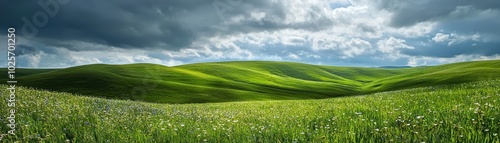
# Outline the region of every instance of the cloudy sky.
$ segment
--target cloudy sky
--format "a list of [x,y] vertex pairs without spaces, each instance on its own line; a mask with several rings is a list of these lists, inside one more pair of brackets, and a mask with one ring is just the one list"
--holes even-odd
[[[248,60],[290,61],[314,64],[352,66],[368,66],[405,65],[416,66],[475,60],[500,59],[500,0],[307,0],[135,0],[51,0],[29,1],[2,0],[0,12],[1,44],[6,45],[7,27],[15,27],[17,36],[17,63],[19,67],[66,67],[85,64],[102,63],[115,64],[138,63],[155,63],[169,66],[200,62]],[[6,58],[0,58],[0,65],[6,65]],[[0,53],[6,53],[6,46],[1,46]]]

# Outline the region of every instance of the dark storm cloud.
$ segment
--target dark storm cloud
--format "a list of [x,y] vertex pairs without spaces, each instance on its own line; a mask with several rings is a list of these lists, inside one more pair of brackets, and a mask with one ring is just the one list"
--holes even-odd
[[488,13],[465,19],[462,20],[450,21],[438,25],[437,29],[442,29],[447,31],[460,32],[462,33],[460,34],[473,34],[477,33],[481,35],[481,37],[487,41],[496,42],[500,42],[500,28],[497,27],[500,25],[500,19],[498,18],[500,13],[500,11],[496,12],[498,13]]
[[[86,50],[67,43],[74,41],[93,43],[127,49],[134,48],[161,48],[171,50],[176,50],[187,47],[200,38],[238,33],[245,33],[257,31],[269,31],[288,28],[300,29],[305,27],[315,31],[332,23],[324,18],[318,22],[314,22],[291,24],[281,24],[286,15],[284,6],[279,2],[272,2],[265,0],[243,1],[209,0],[107,0],[70,0],[66,3],[59,3],[55,0],[41,0],[39,1],[2,1],[1,5],[7,5],[0,12],[2,19],[1,28],[15,26],[26,37],[34,36],[33,41],[42,39],[45,43],[59,47],[63,47],[73,51]],[[266,16],[260,21],[244,19],[241,23],[229,25],[223,23],[240,14],[246,18],[254,11],[265,12]],[[50,13],[44,12],[44,6],[36,3],[38,2],[57,5],[47,6],[50,11],[55,11],[52,18]],[[33,24],[37,31],[35,36],[30,28],[23,29],[26,23]],[[32,18],[41,12],[47,16],[45,22],[43,16],[35,19]],[[28,22],[22,21],[24,16]],[[311,12],[315,11],[313,7]]]
[[16,56],[29,55],[35,55],[40,53],[40,51],[34,47],[25,45],[17,45],[16,50],[17,48],[16,52]]
[[16,56],[29,55],[36,55],[41,53],[42,52],[46,54],[56,55],[60,55],[65,54],[57,48],[48,47],[43,45],[30,46],[32,45],[22,45],[22,44],[16,46]]
[[[410,26],[420,22],[431,21],[440,21],[451,17],[457,18],[471,16],[470,14],[478,10],[479,11],[490,9],[500,9],[500,1],[496,0],[408,0],[404,1],[396,0],[381,0],[379,4],[380,8],[388,10],[394,13],[390,25],[396,27],[401,27]],[[467,11],[459,15],[451,15],[455,11],[460,10],[460,7],[465,7],[472,8],[472,11]]]
[[454,33],[458,35],[471,36],[477,34],[483,40],[475,41],[471,39],[455,44],[447,44],[451,41],[436,43],[432,41],[426,45],[419,45],[420,40],[426,42],[430,39],[409,39],[411,45],[417,45],[415,49],[403,49],[401,53],[411,56],[421,56],[445,58],[451,58],[460,55],[477,55],[490,56],[500,54],[500,39],[500,30],[497,28],[500,23],[498,16],[500,13],[500,1],[496,0],[425,0],[413,1],[383,0],[377,5],[381,8],[389,11],[393,13],[390,23],[390,26],[398,28],[412,26],[421,22],[436,22],[435,32],[428,35],[432,38],[438,31],[446,33]]
[[[124,48],[137,48],[158,46],[164,44],[168,47],[172,48],[185,46],[190,44],[191,40],[195,39],[193,30],[178,21],[172,20],[165,17],[156,12],[154,2],[161,2],[159,1],[100,1],[96,0],[80,1],[73,0],[66,4],[59,4],[59,12],[53,17],[49,17],[45,25],[39,26],[33,18],[34,14],[43,10],[42,6],[37,5],[35,1],[7,1],[6,12],[2,12],[2,17],[6,18],[6,23],[2,22],[2,27],[14,25],[20,30],[29,31],[21,34],[32,33],[31,29],[27,30],[22,27],[27,23],[32,23],[39,31],[35,34],[36,38],[51,39],[56,39],[59,41],[81,41],[113,46]],[[176,15],[180,11],[170,11],[166,10],[166,15]],[[189,5],[188,1],[187,2],[173,3],[171,5]],[[27,18],[29,22],[23,21],[23,17]],[[43,21],[43,18],[38,17],[38,21]],[[54,6],[50,6],[51,10],[55,10]],[[159,7],[158,9],[165,9],[165,7]],[[54,0],[48,0],[53,2]]]

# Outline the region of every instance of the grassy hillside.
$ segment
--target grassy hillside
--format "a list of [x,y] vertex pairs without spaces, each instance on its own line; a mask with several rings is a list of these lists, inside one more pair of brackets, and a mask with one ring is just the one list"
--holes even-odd
[[[313,100],[263,101],[199,104],[159,104],[78,96],[66,93],[49,92],[18,87],[17,94],[16,118],[17,128],[16,136],[4,136],[4,142],[71,142],[446,142],[500,142],[500,80],[492,80],[456,85],[436,86],[348,97]],[[5,133],[9,130],[5,125],[7,120],[2,120],[1,133]],[[0,115],[8,115],[8,108],[0,108]],[[7,90],[0,90],[0,95],[8,95]],[[127,77],[122,73],[108,76]],[[215,78],[208,75],[199,73],[195,75]],[[6,107],[7,102],[0,102],[0,107]],[[137,66],[145,65],[128,65],[122,68]],[[0,85],[0,88],[5,89],[6,85]],[[105,65],[94,65],[97,67]]]
[[420,87],[436,85],[451,84],[492,79],[496,79],[500,78],[500,60],[494,60],[492,61],[468,62],[450,64],[438,66],[422,68],[407,73],[376,80],[368,84],[364,89],[371,92],[380,91],[395,90],[416,87]]
[[[16,76],[18,77],[22,77],[30,75],[38,74],[52,71],[59,70],[57,69],[29,69],[21,68],[17,68],[16,71]],[[7,79],[7,72],[8,72],[7,68],[0,68],[0,73],[5,74],[6,76],[1,76],[0,78],[1,80],[5,80]]]
[[204,63],[184,65],[172,67],[150,64],[108,65],[101,64],[80,66],[64,69],[36,72],[19,70],[18,85],[56,91],[110,98],[138,100],[151,102],[168,103],[193,103],[239,101],[270,100],[315,99],[371,93],[371,92],[393,90],[443,84],[450,84],[500,78],[500,60],[487,61],[460,63],[431,67],[389,69],[381,68],[341,67],[313,65],[287,62],[269,62],[259,61]]

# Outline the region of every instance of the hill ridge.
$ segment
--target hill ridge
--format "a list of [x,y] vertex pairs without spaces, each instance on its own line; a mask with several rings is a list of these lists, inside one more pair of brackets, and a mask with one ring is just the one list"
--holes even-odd
[[47,70],[25,69],[20,69],[19,85],[55,91],[109,98],[127,99],[163,103],[188,103],[269,100],[294,99],[315,99],[354,95],[434,85],[461,83],[475,81],[500,78],[500,60],[465,62],[426,67],[389,69],[383,68],[352,67],[338,66],[327,66],[288,62],[262,61],[251,61],[217,62],[190,64],[170,67],[156,64],[129,64],[121,65],[97,64],[78,66],[68,68]]

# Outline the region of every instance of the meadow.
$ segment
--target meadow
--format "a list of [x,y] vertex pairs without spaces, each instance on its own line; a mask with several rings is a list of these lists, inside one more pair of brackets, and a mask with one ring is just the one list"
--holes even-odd
[[[120,99],[160,103],[203,103],[247,101],[295,100],[306,99],[321,99],[373,93],[387,91],[439,85],[463,83],[493,79],[500,79],[500,60],[492,60],[490,61],[480,61],[456,63],[436,66],[392,69],[380,68],[354,67],[326,66],[287,62],[251,61],[200,63],[169,67],[161,65],[147,64],[109,65],[102,64],[86,65],[61,69],[17,69],[16,73],[19,86],[31,87],[39,89],[100,97],[110,99]],[[1,81],[7,80],[7,76],[0,76]],[[0,69],[0,72],[6,73],[5,69]]]
[[[162,104],[120,100],[113,100],[40,90],[30,88],[18,87],[16,116],[18,129],[15,136],[6,136],[2,142],[131,142],[290,142],[445,142],[500,142],[500,80],[486,80],[475,82],[451,85],[440,85],[354,96],[325,99],[269,101],[253,101],[218,103],[188,104]],[[0,102],[0,115],[7,115],[6,102]],[[9,129],[2,125],[0,131],[5,134]],[[0,90],[3,99],[8,91]],[[1,116],[2,124],[6,124],[5,117]],[[2,89],[8,88],[4,85],[0,85]]]

